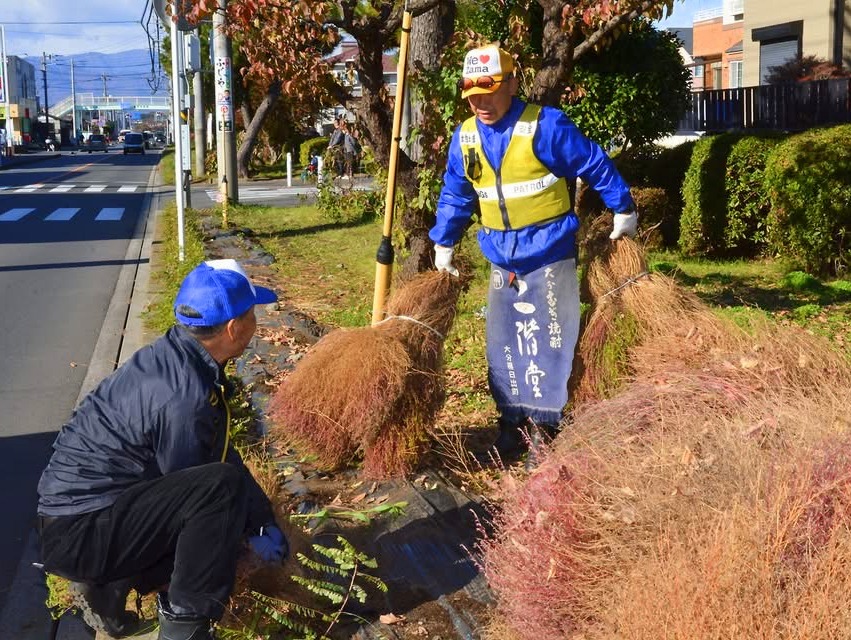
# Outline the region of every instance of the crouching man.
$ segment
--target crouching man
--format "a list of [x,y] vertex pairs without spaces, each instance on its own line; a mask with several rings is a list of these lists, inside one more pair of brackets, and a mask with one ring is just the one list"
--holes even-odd
[[237,560],[244,541],[265,561],[282,562],[289,547],[276,523],[271,504],[229,441],[228,387],[224,371],[225,363],[243,353],[256,330],[255,305],[276,301],[273,291],[252,284],[238,263],[231,259],[202,262],[183,281],[174,305],[177,324],[155,342],[139,350],[84,399],[58,434],[51,458],[39,481],[39,526],[44,570],[70,579],[90,625],[118,638],[135,632],[136,616],[124,608],[131,587],[143,594],[168,584],[157,600],[161,640],[204,640],[213,638],[212,623],[221,618],[234,583]]

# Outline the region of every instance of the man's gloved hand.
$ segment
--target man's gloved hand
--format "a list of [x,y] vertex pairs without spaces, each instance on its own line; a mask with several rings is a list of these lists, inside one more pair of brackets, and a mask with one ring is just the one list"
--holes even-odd
[[261,527],[259,535],[249,537],[248,540],[252,550],[260,559],[266,562],[280,562],[286,558],[289,551],[289,547],[283,533],[276,525],[272,524],[267,526]]
[[435,266],[438,272],[444,271],[458,278],[459,273],[452,263],[452,259],[454,252],[454,248],[435,245]]
[[636,236],[638,219],[637,211],[634,210],[630,212],[620,213],[614,213],[613,231],[609,236],[611,240],[615,240],[625,235],[632,237]]

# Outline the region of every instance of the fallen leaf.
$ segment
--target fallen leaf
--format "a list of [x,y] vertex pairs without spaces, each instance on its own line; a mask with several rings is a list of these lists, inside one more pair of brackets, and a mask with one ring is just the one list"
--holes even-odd
[[744,369],[753,369],[759,365],[759,361],[757,358],[750,356],[742,356],[740,359],[740,366]]
[[364,492],[362,492],[355,495],[351,498],[351,503],[356,503],[360,502],[365,499],[367,494]]
[[379,621],[384,624],[389,625],[400,623],[405,621],[405,616],[398,616],[392,613],[387,614],[383,614],[379,616]]

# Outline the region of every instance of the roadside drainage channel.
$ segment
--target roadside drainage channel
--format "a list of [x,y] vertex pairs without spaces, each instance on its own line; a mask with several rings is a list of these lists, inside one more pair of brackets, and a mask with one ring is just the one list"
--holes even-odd
[[[365,610],[352,612],[365,618],[377,617],[380,612],[405,617],[403,630],[379,622],[353,627],[349,636],[357,640],[399,640],[409,634],[412,625],[430,638],[476,640],[495,599],[471,554],[489,518],[487,511],[472,497],[464,493],[437,471],[426,470],[419,473],[416,481],[392,480],[376,483],[375,495],[381,495],[389,503],[406,502],[403,514],[397,517],[380,517],[361,527],[341,526],[328,519],[311,532],[312,542],[326,545],[338,534],[343,535],[360,551],[378,560],[378,575],[389,586],[380,603],[371,598]],[[269,400],[266,380],[295,366],[291,351],[284,345],[275,345],[255,337],[251,347],[236,363],[237,375],[249,391],[252,406],[256,408],[261,434],[269,431],[262,411]],[[253,243],[250,236],[238,230],[221,230],[211,216],[201,220],[208,258],[234,258],[247,267],[269,267],[275,259]],[[297,513],[308,514],[323,507],[314,502],[310,487],[327,475],[304,466],[296,452],[282,452],[274,458],[279,469],[287,469],[281,487],[295,500]],[[257,308],[258,327],[275,325],[290,327],[305,344],[314,344],[328,330],[283,301]],[[358,481],[357,471],[342,471],[348,484]]]

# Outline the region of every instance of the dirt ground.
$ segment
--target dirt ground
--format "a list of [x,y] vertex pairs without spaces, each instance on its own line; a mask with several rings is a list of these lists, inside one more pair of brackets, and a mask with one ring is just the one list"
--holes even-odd
[[[442,640],[479,638],[494,601],[472,553],[488,517],[481,496],[458,484],[454,475],[435,459],[435,465],[426,465],[410,478],[375,482],[363,480],[356,467],[337,473],[327,473],[315,468],[296,451],[273,450],[275,464],[281,475],[281,509],[290,513],[307,513],[329,505],[340,510],[364,510],[383,504],[407,503],[401,516],[375,518],[366,526],[330,519],[307,533],[295,526],[286,527],[293,551],[308,550],[314,540],[324,545],[339,532],[359,550],[378,560],[378,574],[390,588],[386,594],[352,610],[373,624],[341,626],[331,635],[369,640],[381,638]],[[275,279],[271,257],[236,232],[222,232],[210,221],[204,223],[209,258],[235,258],[241,262],[256,283],[284,293],[278,303],[258,310],[258,331],[254,341],[237,366],[237,373],[251,391],[252,403],[261,415],[260,431],[266,430],[261,413],[270,393],[314,343],[329,330],[287,302],[284,288]],[[487,440],[489,433],[480,429],[477,438]]]

